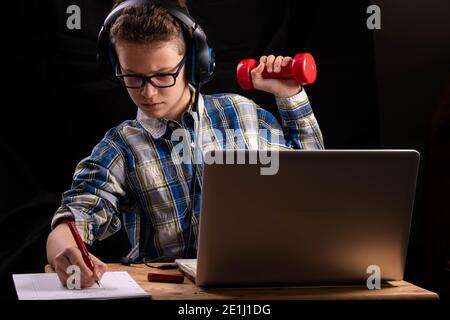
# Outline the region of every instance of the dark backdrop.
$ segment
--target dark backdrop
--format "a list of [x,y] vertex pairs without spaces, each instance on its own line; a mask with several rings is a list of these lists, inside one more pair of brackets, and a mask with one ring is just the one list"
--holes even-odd
[[[415,148],[424,153],[428,151],[426,142],[431,122],[432,111],[437,105],[437,98],[444,89],[444,82],[449,70],[448,30],[444,12],[450,8],[447,1],[434,1],[424,16],[416,3],[417,10],[396,11],[385,1],[374,1],[382,7],[382,30],[370,31],[366,26],[368,1],[337,2],[321,1],[191,0],[189,4],[191,13],[203,27],[216,54],[217,66],[213,80],[202,89],[204,93],[234,92],[248,96],[277,116],[274,99],[267,93],[240,90],[235,79],[235,70],[238,60],[270,53],[288,55],[306,51],[314,54],[318,67],[317,82],[306,89],[323,132],[326,149],[355,149],[389,147]],[[69,187],[76,164],[88,154],[108,129],[127,119],[135,118],[136,109],[124,90],[113,83],[98,76],[95,61],[97,34],[103,20],[112,5],[113,0],[16,0],[10,14],[15,17],[3,31],[8,57],[2,71],[7,75],[7,89],[2,98],[3,111],[0,141],[2,186],[0,198],[0,223],[2,242],[0,268],[1,293],[3,297],[15,297],[10,274],[21,272],[41,272],[45,262],[45,241],[49,231],[49,222],[60,201],[60,194]],[[447,238],[436,238],[432,230],[449,228],[440,222],[448,215],[448,207],[435,210],[434,220],[427,220],[422,199],[422,180],[420,180],[405,277],[416,283],[435,284],[437,280],[425,277],[443,268],[444,254]],[[409,85],[416,72],[399,72],[392,63],[393,57],[407,69],[420,63],[412,51],[399,51],[394,46],[411,34],[402,24],[420,16],[426,22],[433,21],[436,28],[424,31],[423,37],[408,37],[409,41],[420,47],[427,32],[433,32],[435,41],[426,44],[439,47],[430,54],[427,66],[440,70],[414,82],[421,90],[412,92]],[[96,245],[91,250],[106,261],[117,261],[128,249],[124,231]],[[81,30],[67,30],[67,7],[74,4],[81,8]],[[427,255],[429,247],[445,247],[433,255]],[[411,93],[400,102],[397,97],[403,93]],[[412,111],[398,116],[399,110],[405,111],[410,105]],[[388,37],[395,34],[395,41]],[[446,134],[441,130],[436,135]],[[424,226],[429,223],[428,232]]]

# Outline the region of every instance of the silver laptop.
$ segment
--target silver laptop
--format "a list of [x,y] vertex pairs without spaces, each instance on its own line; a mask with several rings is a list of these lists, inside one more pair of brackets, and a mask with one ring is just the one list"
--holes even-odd
[[218,152],[219,156],[246,157],[246,164],[204,164],[198,251],[197,259],[176,261],[180,268],[200,286],[276,286],[346,284],[365,284],[372,271],[378,269],[382,281],[403,279],[420,154],[414,150],[321,150],[317,151],[279,151],[278,156],[278,172],[272,175],[261,174],[262,164],[251,164],[247,161],[256,151],[234,151]]

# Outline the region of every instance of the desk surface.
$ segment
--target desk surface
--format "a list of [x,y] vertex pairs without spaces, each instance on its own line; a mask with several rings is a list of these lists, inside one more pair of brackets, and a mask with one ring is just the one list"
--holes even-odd
[[[185,277],[183,284],[177,284],[154,282],[148,282],[147,277],[148,271],[158,272],[158,269],[150,268],[142,264],[138,264],[129,266],[124,266],[120,264],[108,264],[109,271],[127,271],[141,287],[152,295],[152,299],[157,300],[195,300],[199,299],[210,300],[218,299],[229,300],[235,299],[257,300],[261,299],[270,300],[379,300],[383,299],[392,300],[436,300],[440,297],[435,293],[419,287],[405,281],[390,281],[382,284],[382,288],[378,290],[370,290],[363,286],[332,286],[324,287],[320,286],[312,287],[264,287],[242,288],[204,288],[196,286],[191,280]],[[48,264],[45,268],[45,272],[55,272]],[[174,270],[163,270],[160,272],[180,273],[176,269]]]

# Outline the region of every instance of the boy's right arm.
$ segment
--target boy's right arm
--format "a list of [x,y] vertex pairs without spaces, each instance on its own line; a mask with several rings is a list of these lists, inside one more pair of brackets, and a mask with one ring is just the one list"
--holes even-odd
[[120,227],[119,210],[119,199],[125,196],[125,172],[123,158],[116,148],[110,142],[102,140],[94,149],[89,157],[81,161],[76,168],[71,189],[64,193],[61,205],[52,220],[52,230],[47,239],[47,254],[48,262],[52,265],[63,285],[67,285],[67,279],[70,275],[65,272],[70,265],[76,265],[80,267],[81,275],[81,287],[88,287],[93,285],[95,281],[100,279],[107,268],[105,264],[93,255],[90,256],[94,264],[94,273],[89,269],[82,258],[81,252],[78,248],[67,223],[70,220],[75,220],[82,239],[85,243],[92,244],[95,239],[102,239],[117,231]]

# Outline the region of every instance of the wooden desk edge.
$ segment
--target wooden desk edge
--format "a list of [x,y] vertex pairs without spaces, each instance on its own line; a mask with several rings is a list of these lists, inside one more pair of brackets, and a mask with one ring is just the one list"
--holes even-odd
[[[150,270],[154,271],[158,269],[151,269],[142,265],[123,266],[117,263],[108,264],[109,271],[127,271],[144,290],[151,293],[152,299],[157,300],[200,300],[238,300],[243,299],[254,300],[258,300],[262,299],[267,300],[439,300],[439,295],[433,292],[414,285],[406,281],[388,281],[382,289],[378,290],[370,290],[363,286],[344,286],[322,287],[318,286],[298,287],[260,287],[238,288],[205,288],[196,286],[192,281],[185,277],[184,284],[176,284],[156,282],[149,282],[147,279],[147,274]],[[45,265],[45,272],[49,273],[55,270],[49,265]],[[177,273],[179,270],[163,270],[163,272]]]

